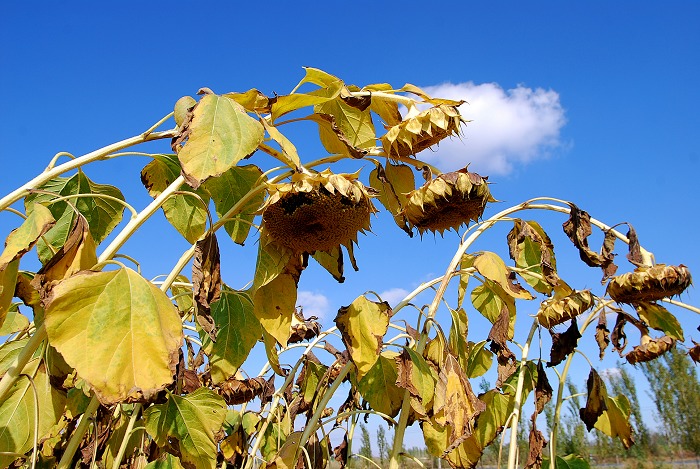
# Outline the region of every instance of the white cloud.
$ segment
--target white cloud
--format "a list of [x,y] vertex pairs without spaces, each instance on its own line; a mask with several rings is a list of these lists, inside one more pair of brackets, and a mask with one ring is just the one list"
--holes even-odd
[[405,298],[410,292],[402,288],[392,288],[383,292],[379,293],[379,295],[382,299],[384,301],[388,302],[391,306],[395,306],[399,302]]
[[330,303],[327,297],[322,294],[309,291],[299,291],[297,297],[297,305],[302,307],[304,317],[308,319],[311,316],[315,316],[320,319],[324,319],[328,312]]
[[449,83],[423,87],[426,92],[435,97],[468,101],[459,108],[462,116],[470,122],[462,128],[463,137],[443,140],[436,148],[423,151],[418,157],[445,170],[459,169],[470,163],[470,170],[486,175],[508,174],[517,166],[548,156],[552,149],[561,145],[560,130],[566,122],[558,93],[552,90],[534,89],[520,85],[513,89],[505,90],[495,83],[476,84],[467,82],[456,84]]

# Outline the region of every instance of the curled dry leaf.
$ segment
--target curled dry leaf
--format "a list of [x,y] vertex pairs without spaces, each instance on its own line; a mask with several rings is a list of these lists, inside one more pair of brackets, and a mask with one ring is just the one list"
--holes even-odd
[[577,324],[576,321],[572,321],[570,326],[565,333],[552,333],[552,344],[550,360],[547,364],[548,367],[556,366],[560,363],[570,354],[574,351],[577,345],[578,339],[582,337]]
[[625,359],[631,364],[633,364],[650,361],[657,358],[674,347],[676,340],[666,335],[657,339],[653,339],[647,336],[642,336],[642,343],[634,348],[630,352],[625,355]]
[[629,251],[627,257],[628,261],[638,267],[644,265],[644,258],[641,251],[641,246],[639,242],[638,237],[634,229],[631,224],[627,223],[628,227],[628,231],[627,236],[629,243]]
[[626,313],[620,312],[618,315],[610,337],[614,350],[618,352],[621,356],[627,344],[627,337],[624,331],[624,327],[630,318]]
[[[558,285],[560,280],[556,271],[556,262],[554,254],[554,247],[549,237],[539,224],[533,221],[524,221],[520,219],[515,219],[513,228],[507,236],[510,257],[515,261],[516,266],[528,272],[519,272],[528,284],[541,293],[548,294],[552,291],[553,287]],[[530,271],[538,276],[529,275]]]
[[196,243],[192,269],[193,291],[195,301],[197,305],[197,323],[208,333],[212,340],[216,341],[216,326],[210,312],[211,304],[220,298],[221,289],[220,256],[218,244],[215,233],[211,231]]
[[614,236],[611,231],[606,232],[603,246],[600,255],[589,248],[587,237],[592,234],[592,230],[590,222],[590,215],[585,211],[579,209],[576,205],[569,203],[571,209],[569,218],[563,225],[564,231],[574,245],[579,251],[580,258],[588,265],[592,267],[601,267],[603,271],[603,281],[615,274],[617,267],[614,263],[614,256],[612,249],[614,242]]
[[346,468],[348,457],[348,443],[347,434],[345,434],[341,443],[337,447],[333,448],[333,455],[335,460],[339,462],[340,466],[340,469]]
[[462,119],[456,106],[448,105],[437,105],[412,117],[406,119],[389,129],[381,139],[382,147],[388,157],[408,157],[414,155],[423,150],[438,143],[447,137],[459,134]]
[[688,269],[685,265],[674,266],[659,264],[652,267],[638,267],[635,271],[612,278],[606,289],[611,298],[619,303],[635,304],[641,302],[651,302],[680,294],[691,285],[692,279]]
[[558,299],[555,298],[543,301],[537,315],[538,322],[547,329],[551,329],[554,326],[574,318],[593,307],[594,303],[594,297],[588,289],[581,291],[575,291],[569,295]]
[[607,328],[607,323],[605,311],[601,311],[599,315],[599,320],[597,326],[596,325],[595,339],[599,347],[599,357],[602,361],[606,349],[610,342],[610,332]]
[[468,172],[466,168],[458,171],[442,174],[409,193],[403,209],[399,214],[406,218],[411,228],[416,227],[422,235],[425,231],[441,232],[452,229],[456,230],[461,226],[472,221],[478,221],[481,217],[487,203],[495,201],[490,192],[486,178],[474,173]]

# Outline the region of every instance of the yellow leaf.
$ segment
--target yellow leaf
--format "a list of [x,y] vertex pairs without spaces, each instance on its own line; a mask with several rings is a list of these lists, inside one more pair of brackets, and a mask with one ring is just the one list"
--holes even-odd
[[40,237],[50,229],[55,224],[55,220],[49,209],[40,204],[34,204],[33,209],[21,225],[10,233],[5,242],[5,248],[0,257],[0,270],[4,270],[10,262],[21,257],[25,253],[31,249]]
[[387,302],[372,302],[363,295],[357,298],[348,306],[340,308],[335,321],[341,333],[344,342],[350,354],[351,358],[358,368],[358,381],[371,369],[379,358],[384,336],[388,329],[391,308]]
[[474,261],[474,266],[481,275],[499,284],[507,294],[515,298],[529,300],[534,298],[531,293],[526,290],[516,282],[511,279],[505,263],[498,255],[492,252],[484,251]]
[[254,296],[254,312],[264,329],[279,342],[282,347],[286,347],[288,339],[291,334],[292,317],[295,310],[297,295],[297,282],[291,273],[282,273],[271,281],[256,290]]

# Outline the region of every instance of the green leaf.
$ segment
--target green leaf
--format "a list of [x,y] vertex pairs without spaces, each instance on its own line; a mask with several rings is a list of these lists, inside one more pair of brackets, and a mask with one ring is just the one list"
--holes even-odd
[[485,280],[483,284],[474,288],[471,293],[471,300],[474,307],[494,325],[499,317],[504,307],[509,311],[510,319],[508,335],[508,339],[512,339],[514,334],[514,325],[516,317],[516,309],[514,299],[503,290],[500,285],[489,280]]
[[[574,454],[570,454],[562,457],[558,456],[555,457],[556,462],[555,467],[558,469],[590,469],[589,463],[582,457],[578,455]],[[550,465],[550,458],[543,458],[542,465],[542,469],[549,469]]]
[[275,421],[270,424],[263,435],[261,448],[260,448],[263,458],[267,461],[272,461],[284,444],[288,436],[292,431],[292,423],[288,412],[284,412],[284,414],[279,422]]
[[[167,199],[161,207],[167,219],[187,241],[193,244],[203,235],[206,228],[207,218],[207,205],[209,201],[209,196],[205,191],[192,189],[184,185],[180,190],[186,194],[174,194]],[[176,155],[155,155],[154,160],[144,167],[141,173],[141,180],[152,198],[156,198],[176,179],[180,176],[181,168]],[[201,197],[201,202],[195,195]]]
[[18,308],[18,304],[12,304],[8,309],[4,322],[0,321],[3,324],[0,328],[0,336],[9,335],[22,330],[28,327],[30,323],[28,318],[21,313]]
[[262,336],[262,330],[259,320],[255,317],[252,300],[247,294],[224,289],[221,293],[220,299],[211,305],[211,314],[218,329],[216,342],[212,341],[209,335],[203,331],[199,332],[203,347],[210,359],[211,377],[214,384],[218,384],[233,375],[244,362],[252,348]]
[[235,165],[242,159],[255,151],[264,138],[264,130],[262,124],[248,115],[238,103],[231,99],[211,94],[203,96],[193,111],[192,119],[188,126],[187,141],[178,153],[184,176],[190,185],[195,189],[208,178],[220,175]]
[[319,113],[332,115],[335,119],[337,126],[347,138],[352,146],[359,148],[368,148],[376,146],[376,135],[374,126],[369,109],[361,110],[345,103],[342,99],[338,98],[315,106],[314,112]]
[[144,412],[145,429],[160,447],[168,445],[171,438],[178,440],[183,462],[191,464],[198,468],[215,468],[217,451],[215,435],[221,428],[226,415],[226,404],[223,398],[207,388],[200,388],[189,394],[184,396],[169,394],[167,403],[150,406]]
[[524,221],[517,218],[514,222],[514,227],[507,236],[510,253],[510,257],[515,260],[516,266],[537,275],[530,275],[524,272],[519,272],[520,276],[537,291],[544,294],[550,294],[553,288],[558,282],[556,271],[556,263],[552,242],[540,225],[533,221]]
[[253,284],[253,290],[257,289],[265,285],[282,273],[293,255],[290,251],[278,244],[273,242],[265,243],[260,241]]
[[510,279],[508,270],[503,260],[496,254],[492,252],[485,251],[475,258],[473,265],[479,273],[488,279],[499,284],[506,293],[514,298],[523,299],[533,299],[532,294]]
[[485,347],[488,341],[486,339],[475,344],[473,342],[469,342],[469,357],[467,367],[465,368],[465,372],[468,378],[475,378],[484,375],[491,367],[493,360],[493,353],[487,349]]
[[378,359],[381,351],[384,336],[388,330],[389,320],[391,309],[388,303],[384,302],[379,303],[371,301],[363,295],[355,299],[349,306],[340,308],[335,321],[350,355],[358,370],[358,380],[362,378],[374,365]]
[[[263,172],[255,165],[235,166],[217,177],[207,180],[204,186],[211,195],[217,215],[221,218],[252,190],[265,182],[266,178],[261,178]],[[247,201],[237,212],[233,218],[224,224],[224,228],[234,242],[243,245],[250,231],[255,214],[264,200],[265,192],[260,190]]]
[[636,305],[638,317],[652,328],[663,332],[670,337],[684,342],[684,336],[682,328],[676,317],[660,304],[644,302]]
[[46,310],[45,321],[49,341],[72,367],[90,384],[104,405],[135,399],[148,399],[172,382],[182,338],[182,324],[176,309],[164,293],[131,269],[122,268],[114,271],[98,272],[84,271],[58,283],[52,291],[53,296]]
[[68,178],[58,177],[51,180],[38,189],[51,193],[32,193],[25,198],[25,207],[29,216],[38,204],[47,205],[56,221],[55,226],[49,230],[37,244],[39,258],[43,264],[53,256],[52,250],[46,246],[45,239],[56,250],[63,246],[73,226],[76,215],[73,209],[65,201],[49,204],[50,201],[58,197],[79,194],[95,194],[95,197],[82,197],[68,199],[88,221],[90,234],[98,246],[122,220],[124,207],[121,203],[98,196],[101,195],[109,196],[123,201],[124,197],[120,190],[114,186],[98,184],[89,179],[83,172],[79,172]]
[[5,268],[0,269],[0,326],[4,324],[4,322],[12,304],[12,300],[14,296],[18,275],[19,259],[16,259],[8,264]]
[[358,381],[357,386],[358,390],[362,396],[370,405],[372,409],[390,416],[395,417],[400,410],[404,391],[396,385],[397,376],[397,368],[395,360],[398,354],[391,351],[386,351],[381,354],[376,362],[362,378]]
[[[310,404],[312,403],[323,395],[325,387],[321,385],[322,380],[328,368],[324,365],[315,363],[310,360],[306,360],[304,367],[304,378],[300,388],[300,395],[306,404]],[[317,407],[315,405],[310,408],[313,413]]]
[[31,212],[20,226],[9,234],[5,242],[5,246],[4,250],[0,256],[0,270],[4,270],[10,262],[19,258],[33,247],[39,238],[55,224],[55,220],[50,210],[42,205],[39,204],[34,206]]
[[[33,378],[34,388],[32,386],[29,378],[23,375],[15,382],[6,398],[0,404],[0,452],[23,454],[32,449],[35,432],[34,419],[38,411],[38,438],[44,437],[58,421],[63,412],[65,404],[65,396],[51,386],[43,366],[39,366]],[[17,458],[12,455],[0,454],[0,467],[6,467]],[[30,363],[27,367],[31,368],[35,366]],[[38,364],[38,360],[34,360],[34,364]],[[33,391],[36,387],[36,397]]]
[[181,460],[177,457],[171,454],[167,453],[157,460],[149,463],[143,469],[184,469],[184,467],[180,461]]
[[21,339],[3,343],[0,347],[0,375],[4,375],[27,343],[30,338]]
[[404,216],[400,214],[407,199],[407,194],[415,189],[415,183],[413,171],[406,165],[394,165],[388,162],[385,168],[379,164],[371,173],[369,180],[370,186],[379,191],[379,200],[386,209],[392,214],[397,225],[409,233],[410,231],[406,224],[406,220]]

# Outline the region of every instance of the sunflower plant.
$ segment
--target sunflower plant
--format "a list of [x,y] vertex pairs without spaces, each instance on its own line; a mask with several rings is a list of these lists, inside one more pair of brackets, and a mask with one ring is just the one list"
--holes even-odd
[[[16,227],[7,237],[0,264],[0,467],[53,467],[320,468],[361,458],[351,449],[355,428],[361,418],[382,418],[395,428],[389,466],[395,469],[411,459],[402,450],[406,427],[420,426],[428,451],[454,468],[475,467],[488,446],[509,438],[508,468],[588,464],[576,455],[559,456],[556,450],[557,425],[567,374],[584,333],[593,325],[601,357],[609,345],[632,364],[652,360],[686,341],[674,310],[700,310],[674,299],[692,284],[687,267],[656,264],[630,225],[626,234],[593,218],[571,202],[547,198],[532,199],[485,218],[485,211],[494,200],[488,178],[465,169],[445,173],[420,159],[420,152],[461,134],[460,102],[433,97],[414,85],[351,85],[319,69],[307,68],[301,82],[287,95],[268,96],[257,90],[217,94],[206,88],[176,101],[173,112],[142,133],[58,165],[60,152],[41,174],[0,199],[0,208]],[[310,262],[316,262],[342,283],[347,263],[358,270],[354,248],[378,211],[386,210],[407,235],[457,231],[463,235],[443,275],[423,284],[394,305],[367,291],[338,310],[334,326],[326,329],[313,317],[305,318],[297,297],[297,283]],[[140,273],[140,261],[130,256],[125,244],[159,210],[190,246],[163,276],[149,280]],[[553,243],[539,222],[520,217],[535,210],[563,213],[563,230],[586,265],[602,268],[605,292],[572,287],[559,275]],[[586,405],[579,414],[586,425],[621,440],[626,447],[634,443],[627,397],[609,395],[592,361],[580,353],[591,367]],[[139,212],[116,186],[94,182],[86,175],[90,163],[135,154],[149,158],[139,177],[153,201]],[[221,262],[219,242],[243,245],[258,251],[253,277],[244,289],[235,289],[221,276]],[[303,158],[285,132],[288,127],[305,120],[313,124],[327,153],[314,160]],[[506,240],[510,260],[489,251],[472,251],[473,243],[496,224],[512,226]],[[534,403],[528,455],[519,455],[515,435],[527,399]],[[551,333],[550,360],[532,359],[535,333]],[[547,437],[537,428],[537,417],[547,404],[555,407],[555,426]],[[615,241],[627,244],[631,272],[616,275]],[[486,337],[469,336],[469,320],[481,316],[491,325]],[[140,153],[132,147],[163,139],[171,143],[160,153]],[[339,162],[370,164],[369,174],[337,172]],[[473,381],[491,372],[496,385],[477,392]],[[267,361],[257,374],[250,352],[257,346]],[[605,238],[598,252],[588,245],[594,227]],[[532,322],[528,336],[517,340],[515,322]],[[639,344],[628,348],[627,324],[639,331]],[[557,369],[558,383],[556,398],[545,369]],[[329,405],[340,389],[348,396],[335,410]],[[422,292],[432,296],[422,308],[413,303]],[[172,117],[176,127],[159,131]],[[610,333],[607,317],[617,318]]]

